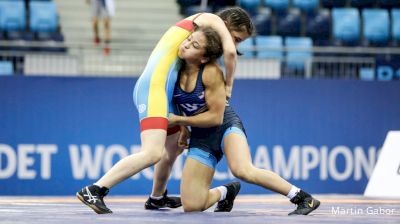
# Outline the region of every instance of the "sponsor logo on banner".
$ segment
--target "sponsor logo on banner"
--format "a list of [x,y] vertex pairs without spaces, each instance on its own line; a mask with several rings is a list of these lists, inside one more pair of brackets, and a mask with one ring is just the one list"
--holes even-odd
[[[140,145],[132,145],[128,148],[119,144],[115,144],[107,146],[100,144],[93,146],[86,144],[70,144],[68,147],[68,157],[56,155],[61,151],[66,151],[53,144],[20,144],[14,149],[11,145],[0,144],[0,157],[4,158],[5,163],[0,163],[0,179],[6,179],[15,176],[19,179],[51,179],[53,174],[53,176],[62,175],[51,170],[55,164],[70,164],[70,168],[69,172],[75,180],[90,179],[94,180],[99,178],[113,166],[118,160],[127,156],[140,150]],[[259,145],[254,152],[253,163],[256,167],[274,171],[285,179],[300,180],[308,180],[312,176],[318,175],[318,179],[323,181],[330,179],[337,181],[353,180],[357,181],[370,176],[374,167],[377,157],[377,149],[374,147],[370,147],[366,150],[359,146],[352,149],[346,146],[338,146],[328,149],[327,146],[318,147],[309,145],[307,146],[301,146],[297,145],[285,150],[283,146],[277,145],[271,148],[264,145]],[[220,181],[229,180],[234,178],[227,167],[224,165],[218,165],[214,179]],[[184,159],[182,156],[176,161],[171,178],[176,180],[180,180],[182,174]],[[142,178],[149,180],[153,180],[153,173],[152,169],[147,169],[132,177],[133,180],[138,180]]]

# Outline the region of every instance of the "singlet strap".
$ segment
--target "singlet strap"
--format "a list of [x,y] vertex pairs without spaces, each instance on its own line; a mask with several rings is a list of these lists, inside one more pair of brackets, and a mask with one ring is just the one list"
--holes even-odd
[[193,23],[199,16],[203,14],[204,13],[199,13],[192,19]]
[[204,13],[199,13],[193,18],[192,22],[194,26],[194,28],[195,30],[199,28],[198,24],[196,23],[195,22],[196,19]]
[[205,64],[201,64],[199,69],[196,83],[196,89],[199,86],[204,86],[202,77],[205,66]]

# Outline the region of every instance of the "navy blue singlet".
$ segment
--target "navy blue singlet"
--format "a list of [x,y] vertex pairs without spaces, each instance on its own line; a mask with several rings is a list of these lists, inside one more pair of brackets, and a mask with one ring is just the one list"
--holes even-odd
[[[222,143],[225,132],[230,128],[234,127],[240,129],[245,135],[245,131],[242,123],[239,117],[235,112],[232,107],[226,106],[225,108],[223,124],[219,126],[207,128],[203,128],[191,127],[191,135],[189,149],[196,148],[211,154],[216,158],[217,162],[220,161],[223,155]],[[194,90],[190,92],[187,92],[181,89],[180,84],[180,73],[176,83],[172,101],[178,106],[180,111],[186,116],[192,116],[203,112],[207,110],[205,95],[205,87],[202,80],[202,76],[204,68],[203,64],[199,70]]]

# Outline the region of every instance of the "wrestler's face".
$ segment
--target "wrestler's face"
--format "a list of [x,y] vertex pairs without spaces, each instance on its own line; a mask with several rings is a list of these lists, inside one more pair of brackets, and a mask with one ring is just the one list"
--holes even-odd
[[236,47],[239,43],[240,43],[246,39],[250,37],[250,36],[247,32],[239,31],[230,30],[230,33],[235,44]]
[[204,63],[202,62],[204,59],[205,49],[207,42],[205,35],[201,31],[197,31],[193,33],[187,38],[187,39],[183,41],[179,48],[178,57],[188,62],[199,63]]

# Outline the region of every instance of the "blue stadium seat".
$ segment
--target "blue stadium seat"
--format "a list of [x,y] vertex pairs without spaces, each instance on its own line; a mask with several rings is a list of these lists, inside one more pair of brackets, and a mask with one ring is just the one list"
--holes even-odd
[[393,79],[394,74],[393,69],[389,66],[382,65],[377,67],[377,79],[380,81],[389,81]]
[[374,80],[375,76],[375,72],[373,68],[360,68],[359,72],[359,76],[361,80],[368,81]]
[[[266,59],[264,58],[282,59],[283,57],[282,49],[283,45],[283,41],[281,36],[256,36],[255,39],[255,45],[257,49],[261,49],[257,52],[257,58],[261,58]],[[277,50],[269,50],[264,48],[274,48]]]
[[400,7],[400,0],[378,0],[378,2],[379,6],[383,8],[387,8]]
[[[286,54],[286,64],[287,68],[292,69],[303,70],[305,67],[305,61],[312,58],[312,51],[313,43],[311,38],[307,37],[286,37],[285,40],[285,46],[286,46],[288,50]],[[291,51],[290,48],[295,48]]]
[[400,42],[400,9],[392,9],[391,12],[391,29],[392,37],[393,41],[398,42]]
[[8,61],[0,61],[0,75],[12,75],[14,73],[13,64],[12,62]]
[[343,7],[346,5],[346,0],[321,0],[321,3],[322,7],[326,8]]
[[310,17],[307,22],[306,29],[306,35],[312,38],[317,45],[321,45],[318,43],[323,43],[324,40],[328,40],[330,39],[331,27],[331,20],[330,11],[325,9],[326,10],[320,10],[314,17]]
[[354,8],[332,8],[333,31],[333,35],[334,41],[339,41],[345,45],[351,45],[359,43],[360,33],[360,17],[358,9]]
[[292,3],[294,7],[298,8],[302,11],[308,13],[312,13],[316,11],[316,10],[319,6],[319,0],[292,0]]
[[351,0],[350,3],[350,4],[352,7],[361,8],[365,8],[374,7],[377,1],[378,0]]
[[274,11],[278,13],[286,12],[288,10],[289,6],[289,0],[263,0],[265,5],[270,8]]
[[239,0],[239,5],[244,9],[251,15],[256,15],[260,6],[260,0]]
[[283,16],[278,16],[277,21],[277,28],[276,30],[278,35],[285,36],[299,36],[301,32],[301,24],[302,26],[301,19],[301,14],[299,10],[297,9],[293,9],[289,11],[288,12],[288,13]]
[[0,30],[7,31],[20,31],[25,30],[26,26],[25,9],[24,2],[22,1],[17,0],[13,1],[0,1]]
[[387,10],[383,9],[362,9],[363,27],[363,36],[365,40],[372,44],[384,45],[388,43],[389,37],[389,14]]
[[238,49],[238,51],[242,53],[243,54],[242,56],[246,58],[254,58],[255,54],[255,52],[250,48],[254,48],[254,38],[251,37],[247,39],[239,44]]
[[57,11],[55,3],[52,1],[45,2],[45,1],[32,1],[29,3],[30,11],[30,27],[31,31],[36,32],[54,32],[56,31],[58,26],[58,22]]
[[271,24],[272,19],[272,15],[271,10],[267,8],[262,8],[264,9],[260,10],[258,14],[253,18],[253,22],[256,28],[258,35],[262,35],[267,36],[265,35],[270,35],[272,27],[272,22]]

